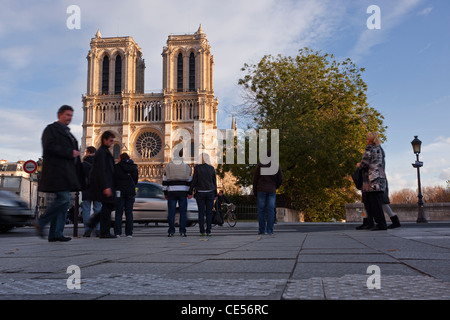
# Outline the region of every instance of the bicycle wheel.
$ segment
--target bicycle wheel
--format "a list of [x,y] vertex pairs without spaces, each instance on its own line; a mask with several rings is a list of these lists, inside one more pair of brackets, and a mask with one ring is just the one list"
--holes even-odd
[[237,222],[237,218],[235,213],[231,213],[227,215],[227,222],[230,227],[234,227],[235,226]]

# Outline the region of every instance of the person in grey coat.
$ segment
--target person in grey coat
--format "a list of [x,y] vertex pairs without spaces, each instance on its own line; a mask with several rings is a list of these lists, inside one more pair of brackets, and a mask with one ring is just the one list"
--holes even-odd
[[384,193],[386,188],[386,177],[383,162],[384,153],[380,145],[380,141],[378,137],[377,133],[372,132],[367,135],[367,146],[363,154],[362,161],[356,165],[363,170],[363,183],[362,190],[364,197],[364,203],[369,217],[375,219],[376,225],[370,230],[374,231],[379,230],[386,230],[387,227],[382,206]]

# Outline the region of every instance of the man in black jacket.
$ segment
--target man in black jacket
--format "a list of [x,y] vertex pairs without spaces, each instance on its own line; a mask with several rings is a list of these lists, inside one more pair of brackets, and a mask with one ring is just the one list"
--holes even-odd
[[111,220],[111,213],[114,209],[116,200],[114,178],[115,168],[114,159],[109,149],[114,143],[115,135],[109,131],[105,131],[101,137],[102,144],[95,153],[93,167],[91,171],[91,189],[91,200],[102,202],[102,208],[99,215],[93,216],[88,226],[93,229],[100,220],[100,238],[115,238],[115,235],[110,234]]
[[84,185],[82,177],[81,161],[79,156],[78,143],[74,136],[70,132],[69,125],[73,116],[73,108],[64,104],[58,111],[58,121],[51,124],[46,127],[42,135],[43,157],[43,164],[39,187],[40,192],[55,193],[55,199],[37,221],[36,226],[39,236],[44,237],[43,228],[50,222],[50,228],[48,236],[48,241],[52,242],[57,241],[68,241],[72,238],[63,236],[63,232],[67,215],[67,211],[70,205],[70,191],[80,191]]
[[[259,228],[258,234],[267,234],[272,235],[274,231],[275,210],[276,200],[276,190],[281,186],[283,179],[281,168],[279,166],[278,161],[272,162],[273,159],[271,154],[271,150],[267,150],[267,156],[272,159],[266,164],[258,163],[253,176],[253,192],[257,199],[258,222]],[[262,169],[271,167],[276,163],[277,169],[276,174],[263,174]]]
[[192,198],[193,189],[195,192],[195,197],[197,202],[199,214],[199,222],[200,232],[203,237],[205,233],[204,222],[204,217],[206,213],[206,220],[207,224],[206,233],[207,237],[211,235],[212,213],[215,198],[217,197],[217,186],[215,168],[209,164],[209,158],[208,154],[204,153],[202,155],[202,164],[199,164],[194,167],[194,172],[191,184],[188,193],[189,194],[188,198]]
[[120,196],[118,196],[115,215],[114,232],[117,238],[122,234],[122,217],[124,210],[126,220],[125,233],[127,237],[131,238],[133,233],[133,205],[135,201],[136,190],[136,185],[138,181],[138,169],[136,164],[132,161],[127,153],[122,153],[119,157],[119,161],[116,165],[115,170],[115,179],[116,189],[120,192]]

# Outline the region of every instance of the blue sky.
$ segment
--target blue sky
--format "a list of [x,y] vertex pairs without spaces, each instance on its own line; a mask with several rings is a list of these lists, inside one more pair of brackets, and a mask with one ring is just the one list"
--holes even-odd
[[[450,131],[448,123],[450,118],[450,18],[450,2],[446,0],[349,1],[345,0],[314,1],[264,0],[201,0],[183,1],[179,0],[157,1],[142,0],[118,1],[37,1],[3,0],[0,15],[0,157],[9,161],[36,159],[41,155],[40,136],[46,125],[56,120],[56,109],[63,104],[71,104],[76,110],[71,130],[81,140],[82,107],[81,95],[86,92],[87,56],[90,41],[99,27],[103,37],[131,35],[141,47],[146,62],[145,89],[148,93],[162,88],[162,49],[170,33],[194,33],[201,23],[211,45],[215,61],[214,86],[219,101],[218,128],[230,128],[231,113],[242,102],[240,89],[237,84],[243,64],[256,62],[265,54],[296,55],[299,48],[306,47],[331,53],[340,61],[350,57],[358,66],[366,69],[363,78],[368,85],[368,102],[384,115],[388,139],[384,146],[387,156],[387,170],[391,191],[407,188],[416,188],[416,173],[410,164],[415,160],[410,143],[416,134],[423,142],[423,185],[443,185],[450,177]],[[369,5],[378,5],[381,13],[381,30],[368,30],[366,22],[371,15],[366,12]],[[80,29],[69,30],[65,24],[70,15],[66,11],[71,4],[80,7]]]

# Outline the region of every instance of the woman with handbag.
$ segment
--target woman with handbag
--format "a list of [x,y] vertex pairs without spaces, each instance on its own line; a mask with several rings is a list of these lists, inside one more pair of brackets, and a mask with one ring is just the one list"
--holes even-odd
[[386,220],[384,216],[384,212],[382,206],[384,192],[386,188],[386,177],[384,169],[384,153],[380,145],[380,141],[376,132],[370,132],[367,137],[367,146],[364,152],[361,162],[356,165],[363,171],[363,186],[362,184],[363,200],[367,212],[369,221],[366,222],[370,224],[372,217],[377,224],[369,229],[373,231],[382,230],[387,230]]

